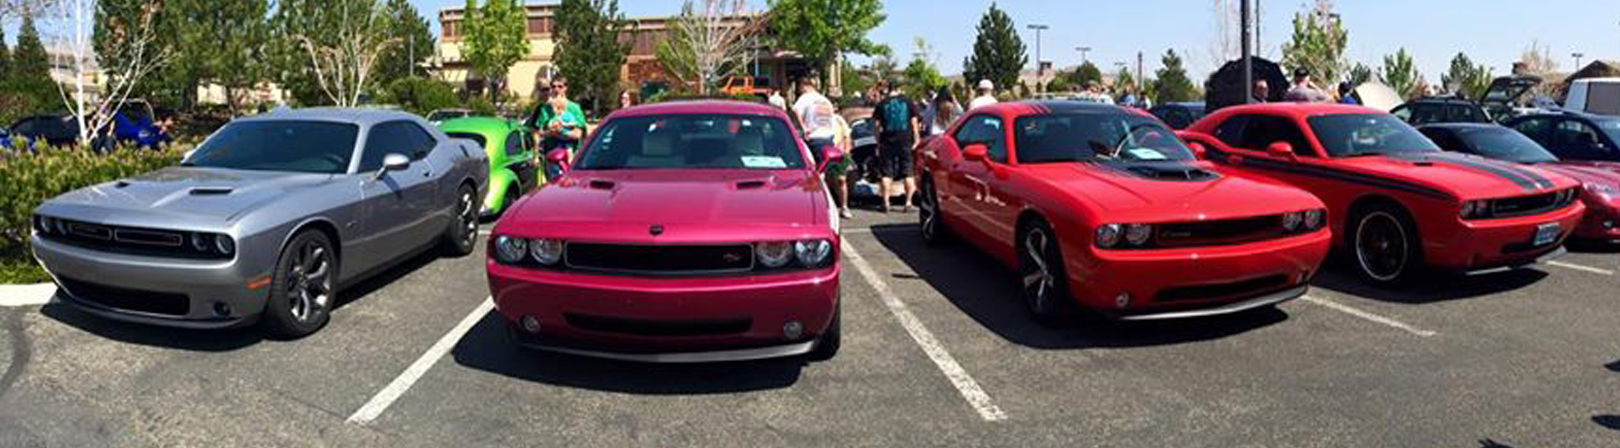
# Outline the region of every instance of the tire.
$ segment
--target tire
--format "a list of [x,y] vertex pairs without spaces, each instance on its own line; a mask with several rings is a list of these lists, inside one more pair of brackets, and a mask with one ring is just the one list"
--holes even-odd
[[290,339],[303,338],[323,328],[330,320],[330,311],[336,297],[336,278],[339,271],[339,260],[333,243],[323,232],[306,230],[296,235],[282,250],[273,275],[270,294],[264,310],[261,322],[267,332],[276,337]]
[[1414,222],[1404,210],[1397,206],[1385,204],[1377,204],[1361,208],[1353,215],[1350,227],[1350,255],[1355,268],[1362,278],[1374,284],[1387,285],[1399,285],[1417,277],[1422,265],[1422,244]]
[[445,230],[442,236],[442,245],[447,255],[454,257],[461,257],[470,254],[474,248],[479,223],[478,218],[478,200],[475,189],[469,185],[463,185],[458,190],[456,197],[455,216]]
[[1018,272],[1022,295],[1027,310],[1036,320],[1046,323],[1055,323],[1069,316],[1075,304],[1069,293],[1061,248],[1050,226],[1044,221],[1036,219],[1022,227],[1019,232],[1017,252],[1019,261]]
[[812,361],[826,361],[834,358],[841,347],[841,300],[840,304],[835,307],[833,318],[826,331],[820,336],[811,352],[807,354],[807,358]]
[[943,221],[942,210],[939,205],[937,191],[932,181],[925,176],[919,197],[919,211],[918,215],[920,232],[926,244],[930,246],[941,246],[947,243],[951,238],[950,230]]

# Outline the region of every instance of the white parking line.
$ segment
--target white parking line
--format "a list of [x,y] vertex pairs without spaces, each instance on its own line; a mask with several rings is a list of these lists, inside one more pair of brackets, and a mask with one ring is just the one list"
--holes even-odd
[[0,285],[0,307],[21,307],[45,305],[51,301],[57,291],[54,283],[41,283],[39,284],[13,285]]
[[1548,261],[1546,264],[1553,266],[1603,275],[1615,275],[1615,271],[1611,270],[1593,267],[1577,264],[1558,261]]
[[992,402],[991,398],[954,358],[924,325],[892,291],[889,287],[851,244],[844,242],[843,251],[847,261],[851,262],[866,281],[876,290],[888,309],[912,338],[936,365],[970,405],[985,421],[998,421],[1007,419],[1007,415]]
[[1436,331],[1423,330],[1395,320],[1325,299],[1307,295],[1300,298],[1301,301],[1319,305],[1370,321],[1399,329],[1421,337],[1430,337],[1436,335]]
[[486,298],[482,303],[446,334],[442,337],[404,371],[347,419],[347,422],[364,425],[376,419],[395,401],[399,398],[441,358],[452,349],[459,340],[480,320],[493,308],[492,298]]

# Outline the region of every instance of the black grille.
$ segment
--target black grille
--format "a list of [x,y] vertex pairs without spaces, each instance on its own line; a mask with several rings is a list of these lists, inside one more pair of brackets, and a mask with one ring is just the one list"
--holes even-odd
[[746,332],[752,325],[751,318],[742,318],[710,320],[654,321],[582,314],[567,313],[563,316],[570,326],[589,331],[660,337],[707,336],[735,334]]
[[1278,238],[1285,236],[1281,216],[1273,216],[1183,223],[1174,223],[1159,225],[1154,240],[1157,246],[1166,248],[1233,245]]
[[672,245],[664,246],[642,245],[624,245],[589,243],[569,243],[566,248],[567,263],[570,268],[612,272],[665,274],[674,275],[737,272],[750,271],[753,266],[753,250],[751,245],[744,244],[724,245]]
[[1561,191],[1546,194],[1491,200],[1491,217],[1498,218],[1505,218],[1538,214],[1558,209],[1572,202],[1573,194]]
[[229,259],[230,256],[211,251],[213,244],[211,239],[204,250],[197,250],[187,243],[187,234],[183,232],[154,229],[105,225],[82,222],[62,220],[66,232],[56,231],[40,234],[44,239],[99,251],[134,255],[175,258],[202,259]]
[[77,280],[63,277],[59,279],[60,286],[75,298],[113,309],[176,316],[183,316],[189,313],[189,299],[186,295],[115,287]]
[[1286,286],[1288,279],[1284,274],[1231,283],[1201,285],[1167,289],[1159,292],[1153,299],[1157,302],[1171,302],[1204,300],[1224,298],[1261,293]]

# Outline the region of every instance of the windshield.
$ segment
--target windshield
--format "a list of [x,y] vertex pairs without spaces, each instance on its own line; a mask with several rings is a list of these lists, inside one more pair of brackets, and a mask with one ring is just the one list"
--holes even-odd
[[354,150],[358,127],[352,124],[308,121],[251,121],[228,124],[203,144],[183,165],[192,166],[265,171],[280,171],[333,174],[347,173]]
[[1459,129],[1456,134],[1478,154],[1491,158],[1526,163],[1557,162],[1558,158],[1535,142],[1517,131],[1507,128],[1479,128],[1477,129]]
[[1439,148],[1417,130],[1395,116],[1387,114],[1341,114],[1310,117],[1308,121],[1317,138],[1331,157],[1350,157],[1372,155],[1386,155],[1439,152]]
[[1598,119],[1593,121],[1598,129],[1608,136],[1611,141],[1616,142],[1620,142],[1620,119]]
[[586,170],[641,169],[796,169],[806,167],[801,147],[797,144],[787,123],[777,118],[741,115],[701,114],[673,114],[666,115],[617,118],[606,122],[582,154],[576,168]]
[[1173,133],[1153,119],[1122,112],[1106,112],[1053,114],[1025,116],[1017,119],[1015,136],[1018,163],[1045,163],[1087,161],[1113,161],[1156,162],[1192,160],[1194,156]]

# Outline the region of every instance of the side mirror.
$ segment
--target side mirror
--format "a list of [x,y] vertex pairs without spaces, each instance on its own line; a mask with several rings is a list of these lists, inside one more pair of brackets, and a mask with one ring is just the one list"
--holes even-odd
[[548,165],[559,168],[559,172],[566,173],[569,169],[569,155],[566,149],[554,149],[546,154],[546,158]]
[[1202,143],[1196,142],[1191,142],[1186,145],[1189,149],[1197,159],[1204,159],[1207,149]]
[[821,161],[817,170],[818,172],[825,173],[829,167],[842,162],[845,156],[844,152],[836,146],[832,145],[820,147]]
[[963,158],[969,161],[983,161],[987,159],[988,155],[988,147],[984,144],[976,143],[965,146],[962,151]]
[[1275,142],[1267,147],[1267,154],[1273,157],[1284,158],[1290,158],[1295,157],[1294,149],[1290,143],[1284,142]]
[[411,163],[410,159],[403,154],[395,153],[389,153],[384,156],[383,161],[383,168],[376,173],[375,178],[380,180],[387,172],[394,171],[399,171],[407,169]]

